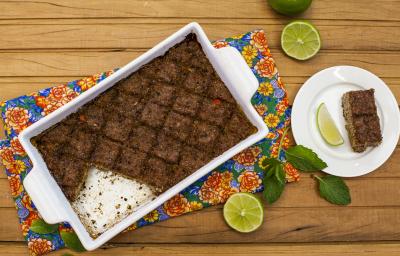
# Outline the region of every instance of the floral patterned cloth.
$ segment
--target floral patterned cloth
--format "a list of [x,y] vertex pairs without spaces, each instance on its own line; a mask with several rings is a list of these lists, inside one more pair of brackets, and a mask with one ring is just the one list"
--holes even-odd
[[[268,157],[284,157],[284,155],[277,156],[279,144],[285,127],[289,125],[291,110],[289,106],[285,88],[281,80],[268,46],[265,34],[261,29],[252,32],[214,42],[216,48],[231,46],[240,51],[247,63],[261,84],[251,101],[258,113],[262,116],[270,131],[266,138],[235,156],[210,173],[199,180],[131,226],[128,230],[132,230],[152,223],[161,221],[193,211],[225,202],[232,194],[240,191],[252,193],[262,191],[262,160]],[[24,150],[17,139],[18,134],[27,127],[84,92],[114,72],[110,71],[50,88],[1,103],[0,108],[1,116],[4,121],[4,126],[7,139],[0,142],[0,156],[3,164],[6,168],[6,172],[11,188],[11,193],[14,199],[23,234],[28,243],[29,249],[32,255],[40,255],[64,247],[65,244],[59,233],[65,231],[73,232],[67,223],[60,223],[58,229],[47,234],[37,233],[30,229],[33,222],[40,220],[40,216],[23,187],[22,181],[29,172],[32,165]],[[300,178],[297,172],[291,165],[285,165],[286,177],[288,182],[296,181]],[[284,148],[288,146],[290,140],[286,137],[281,141]]]

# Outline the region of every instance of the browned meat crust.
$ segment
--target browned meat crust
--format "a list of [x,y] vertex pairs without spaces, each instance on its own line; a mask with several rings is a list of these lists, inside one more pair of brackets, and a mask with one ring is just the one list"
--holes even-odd
[[158,57],[87,104],[58,124],[32,139],[42,155],[49,169],[69,200],[73,201],[78,194],[90,166],[95,166],[101,169],[110,170],[153,186],[158,193],[164,191],[256,131],[255,127],[245,117],[227,89],[216,73],[203,52],[194,35],[190,35],[181,43],[169,50],[164,56]]
[[382,139],[380,124],[375,103],[374,94],[374,89],[370,89],[368,90],[351,91],[346,93],[342,96],[343,115],[346,121],[346,129],[347,129],[351,145],[355,152],[361,152],[365,151],[367,147],[373,147],[377,146],[381,143]]

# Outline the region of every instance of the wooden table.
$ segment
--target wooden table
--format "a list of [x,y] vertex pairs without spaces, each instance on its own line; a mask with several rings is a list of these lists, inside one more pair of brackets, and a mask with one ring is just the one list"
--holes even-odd
[[[49,86],[121,66],[137,56],[188,22],[198,21],[212,40],[260,28],[266,31],[272,52],[292,100],[302,83],[311,75],[321,69],[335,65],[353,65],[368,69],[382,78],[400,101],[400,1],[391,0],[315,0],[311,8],[301,18],[311,19],[319,29],[323,40],[323,48],[315,58],[306,62],[297,62],[285,56],[280,49],[279,38],[283,26],[289,19],[275,14],[263,0],[217,1],[213,0],[117,1],[90,1],[78,0],[64,1],[46,0],[24,1],[0,1],[0,100],[5,100]],[[233,254],[284,255],[331,255],[346,253],[350,255],[400,255],[400,149],[397,148],[390,159],[378,170],[369,175],[346,181],[351,188],[353,203],[347,207],[339,207],[328,204],[317,196],[314,181],[304,174],[300,183],[288,185],[284,195],[273,207],[267,206],[265,222],[260,230],[249,234],[239,234],[227,227],[223,220],[220,207],[214,207],[120,235],[103,248],[87,254],[96,255],[150,254],[165,255]],[[5,174],[1,169],[0,182],[0,254],[26,255],[27,248],[22,236]],[[62,250],[53,255],[62,255],[68,250]]]

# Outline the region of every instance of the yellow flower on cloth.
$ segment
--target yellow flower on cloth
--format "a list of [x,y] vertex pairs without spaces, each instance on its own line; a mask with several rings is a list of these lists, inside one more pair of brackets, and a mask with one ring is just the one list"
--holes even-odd
[[240,34],[238,35],[230,37],[233,39],[241,39],[247,34]]
[[278,116],[275,115],[271,113],[267,115],[264,119],[265,122],[269,128],[274,128],[278,125],[279,121],[279,120]]
[[20,160],[16,160],[12,162],[11,161],[10,165],[6,165],[7,169],[8,169],[9,173],[14,174],[21,174],[26,168],[26,166],[24,162]]
[[190,202],[190,209],[193,211],[199,210],[203,208],[203,205],[200,203],[195,201],[191,201],[193,202]]
[[42,254],[49,253],[52,249],[52,242],[43,238],[32,238],[28,243],[28,248],[30,252],[30,255],[35,256],[44,255]]
[[135,222],[135,223],[128,227],[125,231],[131,231],[137,229],[137,222]]
[[266,169],[264,168],[268,167],[268,164],[264,164],[264,160],[268,159],[268,158],[267,156],[263,156],[258,160],[258,164],[262,169]]
[[188,201],[182,194],[178,194],[166,202],[163,205],[165,213],[169,215],[170,216],[178,216],[190,211],[190,205]]
[[5,115],[5,120],[4,120],[6,125],[12,128],[17,132],[21,132],[21,131],[29,126],[29,118],[30,118],[28,110],[25,109],[20,107],[11,107],[6,110]]
[[262,182],[262,181],[256,172],[248,170],[239,175],[238,179],[240,186],[239,184],[239,188],[240,192],[254,192],[261,186]]
[[253,60],[257,55],[257,49],[254,47],[250,45],[246,45],[248,46],[244,46],[242,50],[242,54],[248,64],[251,65]]
[[261,83],[258,89],[258,92],[263,95],[266,96],[268,96],[273,93],[273,87],[270,83],[266,82],[262,82],[264,83]]
[[146,222],[152,222],[150,223],[157,221],[159,217],[159,214],[157,210],[154,210],[152,211],[146,215],[144,216],[144,220],[148,221]]

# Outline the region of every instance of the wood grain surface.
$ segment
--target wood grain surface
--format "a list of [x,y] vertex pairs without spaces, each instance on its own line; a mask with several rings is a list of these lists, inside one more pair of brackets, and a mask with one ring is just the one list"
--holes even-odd
[[[323,43],[320,53],[314,58],[306,62],[299,62],[286,57],[280,48],[279,39],[282,28],[290,19],[274,13],[264,0],[233,0],[229,1],[201,0],[170,0],[158,1],[120,0],[116,1],[48,0],[23,1],[15,0],[0,1],[0,101],[13,98],[30,92],[124,65],[188,22],[197,21],[203,26],[210,39],[214,40],[260,28],[266,31],[270,47],[292,102],[298,90],[308,77],[321,69],[335,65],[354,65],[370,70],[382,78],[400,101],[400,1],[392,0],[314,0],[310,9],[297,18],[310,19],[320,30]],[[228,228],[221,215],[221,205],[189,214],[131,232],[121,234],[99,250],[83,255],[249,255],[368,255],[400,255],[400,146],[388,161],[376,171],[363,177],[347,179],[352,195],[352,204],[347,207],[339,207],[328,204],[317,195],[315,182],[307,175],[302,175],[300,183],[288,185],[281,199],[272,206],[266,206],[265,223],[258,231],[248,234],[239,234]],[[2,221],[0,225],[0,255],[26,255],[28,251],[20,230],[4,169],[0,168],[0,214]],[[52,255],[76,254],[68,250],[62,250]]]

